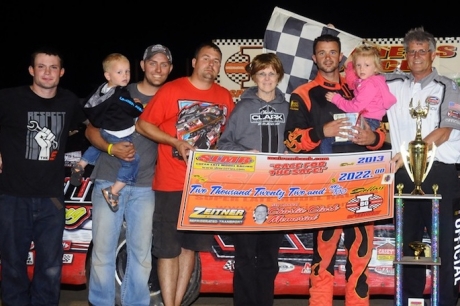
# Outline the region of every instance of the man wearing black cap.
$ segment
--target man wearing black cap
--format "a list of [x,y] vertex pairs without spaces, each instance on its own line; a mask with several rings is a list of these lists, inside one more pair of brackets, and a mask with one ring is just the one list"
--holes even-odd
[[[114,213],[110,211],[103,198],[97,192],[93,194],[92,200],[93,208],[93,226],[92,231],[93,239],[92,262],[89,284],[89,302],[93,305],[103,305],[109,301],[115,301],[114,271],[116,250],[123,220],[125,220],[127,228],[126,235],[128,259],[121,289],[121,305],[150,305],[150,291],[148,285],[152,265],[151,258],[151,250],[152,236],[147,234],[152,232],[152,221],[155,199],[155,194],[151,189],[157,154],[157,144],[135,132],[133,136],[133,143],[124,142],[111,145],[111,155],[104,153],[100,156],[91,175],[95,185],[94,190],[99,190],[104,186],[112,184],[116,179],[116,175],[119,164],[118,157],[128,161],[133,158],[136,151],[140,157],[139,172],[135,184],[125,186],[124,191],[119,200],[119,210]],[[145,51],[140,65],[145,77],[139,82],[128,85],[128,90],[134,99],[139,99],[142,104],[146,105],[166,81],[173,67],[171,52],[167,47],[160,45],[151,45]],[[98,129],[90,125],[86,131],[86,135],[93,145],[106,153],[110,144],[101,138]]]

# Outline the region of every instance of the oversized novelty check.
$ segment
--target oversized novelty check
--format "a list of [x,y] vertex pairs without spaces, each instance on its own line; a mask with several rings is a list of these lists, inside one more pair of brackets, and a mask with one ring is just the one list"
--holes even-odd
[[210,150],[195,150],[189,158],[178,222],[178,229],[186,230],[237,231],[261,231],[306,229],[346,225],[392,218],[393,214],[394,178],[390,150],[327,155],[313,154],[276,154]]

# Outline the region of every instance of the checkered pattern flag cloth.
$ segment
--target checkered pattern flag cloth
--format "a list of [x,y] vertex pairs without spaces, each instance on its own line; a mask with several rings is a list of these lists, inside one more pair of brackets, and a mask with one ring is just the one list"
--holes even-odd
[[317,69],[312,59],[313,51],[313,42],[315,38],[323,34],[329,34],[340,37],[343,56],[342,65],[355,47],[362,43],[362,39],[334,28],[330,28],[325,25],[312,20],[279,8],[275,7],[268,25],[265,32],[263,46],[263,53],[276,53],[282,62],[285,72],[285,76],[278,86],[286,94],[286,98],[289,102],[290,95],[294,89],[312,79],[316,76]]

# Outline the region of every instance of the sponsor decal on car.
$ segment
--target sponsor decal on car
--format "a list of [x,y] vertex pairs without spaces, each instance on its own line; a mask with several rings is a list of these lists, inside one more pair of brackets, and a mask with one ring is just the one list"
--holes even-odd
[[285,262],[280,262],[278,263],[279,267],[279,272],[282,273],[290,272],[294,270],[295,268],[295,266],[293,264]]
[[64,240],[63,243],[63,247],[64,251],[68,251],[72,248],[71,247],[72,242],[67,240]]
[[65,253],[63,256],[63,264],[70,264],[72,263],[74,258],[74,254]]
[[394,266],[378,266],[374,268],[374,272],[375,272],[382,275],[389,276],[393,276],[395,271],[393,267]]
[[389,243],[386,243],[378,247],[377,248],[377,259],[383,261],[393,261],[395,258],[395,247],[393,244]]
[[227,260],[223,267],[223,271],[224,270],[231,272],[234,272],[234,262],[236,261],[232,260]]
[[311,274],[311,265],[308,261],[307,263],[305,263],[301,271],[301,274]]

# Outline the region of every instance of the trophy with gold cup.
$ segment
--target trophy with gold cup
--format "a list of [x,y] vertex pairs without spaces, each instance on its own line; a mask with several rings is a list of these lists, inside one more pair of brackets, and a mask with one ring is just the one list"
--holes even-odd
[[[438,256],[439,220],[439,200],[441,196],[437,194],[438,187],[436,183],[432,187],[435,194],[425,194],[421,187],[433,164],[436,150],[435,144],[428,144],[422,138],[422,120],[427,117],[429,110],[429,105],[426,100],[423,106],[419,101],[417,106],[413,106],[412,98],[409,105],[409,111],[412,118],[416,120],[416,132],[415,139],[408,144],[408,148],[405,147],[405,143],[401,144],[400,152],[406,170],[410,178],[414,183],[415,187],[410,195],[406,194],[402,194],[403,184],[397,186],[399,193],[395,196],[396,200],[396,232],[395,277],[396,281],[395,296],[396,305],[402,305],[402,265],[413,264],[431,265],[431,270],[433,283],[431,290],[431,305],[438,305],[439,285],[439,266],[441,262]],[[414,250],[414,256],[403,256],[402,248],[403,246],[402,240],[403,214],[403,199],[409,199],[412,198],[432,199],[432,221],[431,246],[421,241],[414,241],[409,243],[409,247]]]
[[434,142],[429,150],[429,144],[422,140],[421,131],[421,127],[422,119],[427,117],[429,109],[428,102],[423,107],[419,101],[417,106],[413,107],[412,98],[409,105],[409,110],[412,118],[416,119],[416,138],[408,144],[408,150],[405,149],[404,144],[401,147],[401,154],[406,169],[411,179],[414,183],[415,187],[411,194],[412,195],[423,195],[425,194],[421,187],[422,184],[430,170],[433,163],[436,149]]

